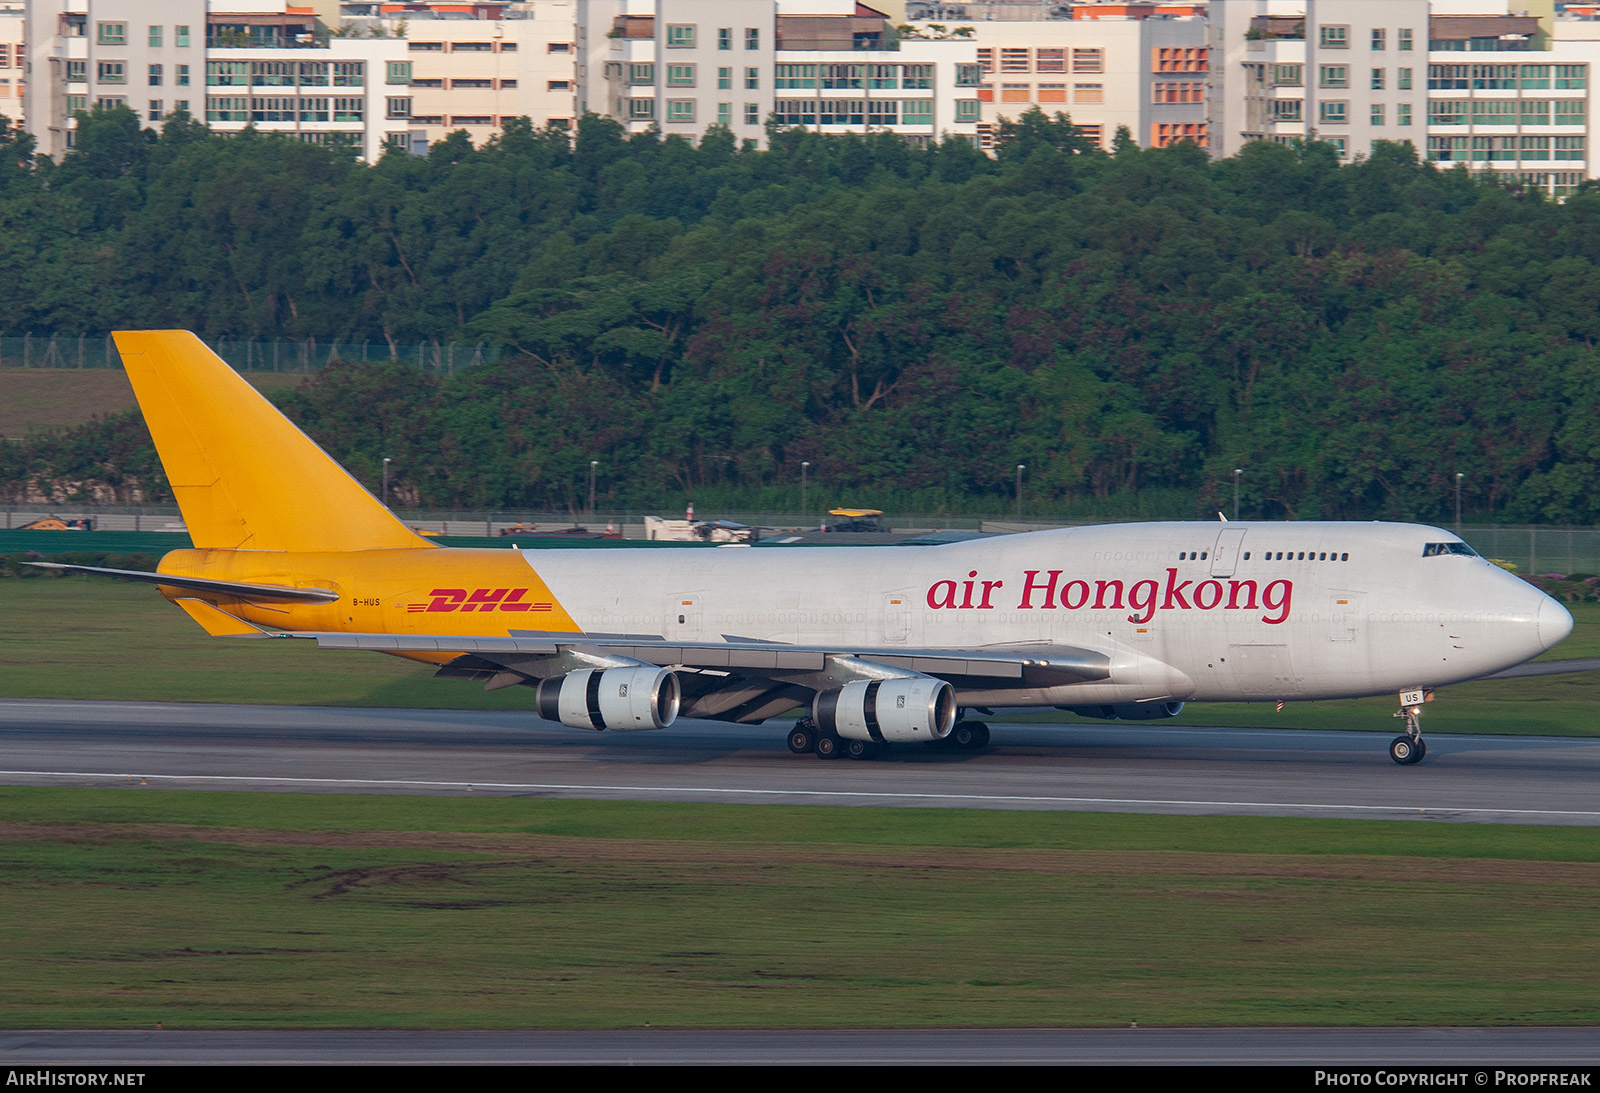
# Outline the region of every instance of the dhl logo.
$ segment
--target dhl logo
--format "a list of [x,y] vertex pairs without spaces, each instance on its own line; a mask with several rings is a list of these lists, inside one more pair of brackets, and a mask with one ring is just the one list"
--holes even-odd
[[521,612],[547,612],[553,610],[553,604],[548,602],[522,602],[529,589],[477,589],[469,591],[465,589],[436,588],[428,594],[433,597],[427,604],[415,603],[407,605],[408,612],[488,612],[492,611]]

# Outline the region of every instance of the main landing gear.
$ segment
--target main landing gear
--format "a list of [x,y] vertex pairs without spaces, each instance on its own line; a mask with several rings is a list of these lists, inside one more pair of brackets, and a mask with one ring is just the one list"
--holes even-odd
[[[865,760],[876,758],[888,748],[886,743],[844,738],[820,730],[812,718],[803,718],[795,723],[787,735],[788,750],[796,754],[815,754],[819,759],[828,760],[842,758]],[[988,746],[991,732],[985,723],[974,721],[958,721],[947,738],[936,742],[931,746],[950,747],[962,750],[980,750]]]
[[1412,765],[1421,761],[1426,753],[1426,744],[1421,735],[1420,714],[1422,703],[1432,696],[1429,692],[1412,691],[1401,693],[1402,706],[1393,716],[1404,719],[1405,733],[1394,738],[1389,747],[1389,752],[1394,762],[1401,765]]

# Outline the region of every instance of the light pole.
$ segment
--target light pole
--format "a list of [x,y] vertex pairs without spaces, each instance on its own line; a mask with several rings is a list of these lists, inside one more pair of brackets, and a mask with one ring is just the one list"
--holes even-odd
[[588,513],[592,519],[595,511],[595,483],[596,469],[598,464],[598,460],[591,460],[589,464],[589,482],[588,505]]
[[1022,477],[1026,466],[1019,463],[1016,467],[1016,519],[1019,524],[1021,521],[1021,503]]
[[1458,471],[1455,475],[1455,530],[1459,537],[1461,529],[1461,491],[1464,474]]
[[1233,512],[1233,518],[1236,522],[1239,518],[1240,480],[1243,472],[1241,468],[1235,468],[1233,472],[1234,495]]
[[801,526],[804,527],[806,523],[807,503],[807,475],[810,464],[808,461],[802,461],[801,465],[802,471],[801,494],[802,494],[801,515]]
[[388,494],[389,474],[391,459],[390,457],[384,457],[382,461],[383,467],[383,476],[382,495],[384,508],[388,508]]

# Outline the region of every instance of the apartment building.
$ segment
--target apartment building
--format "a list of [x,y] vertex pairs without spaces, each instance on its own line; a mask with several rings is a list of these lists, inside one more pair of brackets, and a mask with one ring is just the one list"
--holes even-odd
[[25,127],[24,93],[27,82],[24,75],[27,54],[26,15],[25,5],[18,0],[0,3],[0,116],[20,127]]
[[265,0],[34,0],[29,11],[30,64],[26,103],[29,122],[40,152],[60,158],[73,145],[77,111],[127,105],[151,128],[175,110],[183,110],[220,132],[238,132],[249,126],[264,131],[291,133],[305,141],[352,146],[371,162],[390,144],[406,143],[410,118],[391,116],[388,92],[409,82],[404,43],[396,40],[329,38],[311,11]]
[[579,108],[611,116],[633,132],[657,125],[664,133],[697,138],[714,125],[728,128],[739,138],[765,143],[767,122],[825,133],[892,131],[918,143],[954,135],[975,141],[980,117],[976,49],[971,41],[900,37],[890,13],[847,0],[578,0]]
[[1369,154],[1376,141],[1408,141],[1430,161],[1504,173],[1512,180],[1564,197],[1595,172],[1591,126],[1594,115],[1592,67],[1600,61],[1600,41],[1562,38],[1549,10],[1508,13],[1504,4],[1456,0],[1433,6],[1425,0],[1318,0],[1283,4],[1260,0],[1213,0],[1211,7],[1214,111],[1213,151],[1226,157],[1257,138],[1284,142],[1313,138],[1331,143],[1345,161]]
[[528,117],[537,127],[572,128],[578,116],[574,0],[539,0],[510,7],[475,6],[487,17],[430,9],[386,13],[382,19],[390,34],[404,33],[411,74],[409,111],[413,136],[429,144],[458,129],[466,131],[479,146],[511,118]]
[[[989,150],[1000,119],[1013,119],[1035,107],[1050,115],[1065,112],[1088,138],[1109,149],[1119,128],[1125,128],[1138,144],[1157,148],[1183,139],[1209,146],[1208,99],[1209,60],[1207,26],[1203,17],[1156,14],[1156,4],[1097,4],[1092,17],[986,20],[970,24],[981,72],[979,144]],[[934,33],[931,23],[916,23],[920,31]]]

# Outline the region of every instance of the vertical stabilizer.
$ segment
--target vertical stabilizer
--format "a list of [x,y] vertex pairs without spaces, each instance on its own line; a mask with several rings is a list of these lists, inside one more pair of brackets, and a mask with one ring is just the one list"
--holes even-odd
[[307,552],[433,547],[402,524],[371,494],[195,336],[185,331],[116,332],[113,337],[196,548]]

